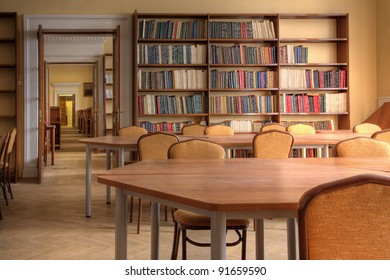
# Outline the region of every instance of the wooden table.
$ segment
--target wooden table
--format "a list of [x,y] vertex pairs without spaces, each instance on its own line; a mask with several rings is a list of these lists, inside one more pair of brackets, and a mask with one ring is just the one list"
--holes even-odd
[[[107,170],[111,169],[111,151],[118,151],[119,159],[119,166],[124,166],[124,154],[126,150],[135,151],[137,150],[137,145],[138,137],[120,136],[103,136],[99,137],[79,139],[80,142],[86,144],[86,217],[92,217],[91,200],[91,152],[93,148],[103,149],[106,150],[106,168]],[[342,132],[338,133],[318,133],[314,135],[294,135],[294,148],[319,148],[323,149],[322,157],[328,157],[329,147],[338,143],[339,141],[358,136],[358,134],[350,132]],[[236,134],[232,136],[188,136],[178,135],[180,140],[193,139],[205,139],[219,144],[226,149],[251,149],[253,138],[255,134]],[[106,190],[106,203],[110,204],[111,200],[110,186],[107,185]]]
[[127,196],[132,195],[152,201],[152,259],[159,259],[159,205],[162,204],[209,216],[211,220],[211,259],[226,259],[226,218],[255,218],[257,226],[256,235],[256,259],[264,259],[264,247],[263,218],[288,218],[288,259],[296,259],[295,221],[299,199],[306,190],[326,182],[365,173],[379,173],[389,177],[390,167],[390,159],[369,159],[321,158],[260,159],[248,158],[234,158],[230,159],[200,160],[164,160],[144,161],[108,171],[98,176],[98,182],[111,185],[116,187],[116,222],[115,253],[116,259],[127,259]]

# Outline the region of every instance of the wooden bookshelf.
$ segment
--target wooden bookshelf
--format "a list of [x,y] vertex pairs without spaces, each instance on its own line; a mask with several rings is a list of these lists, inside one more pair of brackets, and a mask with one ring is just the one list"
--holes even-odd
[[[0,136],[14,127],[17,128],[18,120],[17,122],[18,114],[17,108],[18,100],[17,88],[18,74],[18,46],[17,33],[18,29],[17,18],[17,13],[9,12],[0,12]],[[15,145],[11,160],[11,176],[16,178],[18,173],[17,166],[18,152],[17,145]]]
[[105,53],[103,59],[104,78],[103,89],[103,133],[105,135],[112,135],[113,127],[113,110],[114,106],[113,102],[113,54],[109,53]]
[[[349,129],[349,103],[348,14],[150,14],[134,13],[134,51],[133,55],[134,123],[150,130],[168,129],[179,131],[181,126],[187,123],[203,123],[207,125],[218,123],[232,126],[236,132],[249,132],[258,131],[262,124],[270,122],[318,122],[317,127],[329,123],[341,129]],[[201,101],[200,110],[182,110],[184,100],[193,98]],[[189,32],[182,32],[184,25]]]

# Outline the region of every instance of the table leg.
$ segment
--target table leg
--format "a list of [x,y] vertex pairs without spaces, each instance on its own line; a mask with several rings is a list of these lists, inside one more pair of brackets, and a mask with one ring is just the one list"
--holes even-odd
[[124,190],[120,188],[116,188],[116,211],[115,218],[116,216],[115,237],[115,259],[120,260],[127,260],[127,195],[124,194]]
[[287,229],[288,255],[288,259],[291,260],[296,260],[297,258],[296,237],[295,222],[295,218],[288,218],[287,221]]
[[153,202],[151,206],[151,259],[154,260],[158,260],[159,258],[159,236],[160,216],[160,204],[158,203]]
[[91,209],[91,148],[87,143],[86,148],[86,215],[87,217],[91,217],[92,212]]
[[324,158],[328,158],[329,156],[329,146],[330,145],[326,144],[324,146],[324,152],[323,156]]
[[255,224],[256,232],[255,230],[256,249],[256,259],[259,260],[264,260],[265,255],[264,252],[264,220],[262,219],[257,219],[255,220],[256,226]]
[[226,214],[223,212],[214,212],[211,216],[211,259],[216,260],[225,260],[226,258]]
[[[111,168],[111,151],[107,149],[106,150],[106,170],[110,170]],[[108,185],[106,185],[106,204],[111,204],[111,187]]]

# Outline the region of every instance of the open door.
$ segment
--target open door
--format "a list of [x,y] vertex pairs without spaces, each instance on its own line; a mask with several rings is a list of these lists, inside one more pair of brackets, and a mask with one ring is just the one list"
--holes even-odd
[[39,113],[38,120],[38,160],[37,164],[38,178],[38,182],[41,183],[42,182],[43,174],[44,159],[43,155],[44,147],[44,120],[45,112],[44,108],[45,88],[45,78],[44,55],[44,39],[42,27],[43,26],[39,25],[38,32],[38,92],[38,115]]

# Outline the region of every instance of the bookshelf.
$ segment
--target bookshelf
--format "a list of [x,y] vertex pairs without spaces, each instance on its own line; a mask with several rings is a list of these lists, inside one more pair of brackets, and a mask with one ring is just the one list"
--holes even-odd
[[103,135],[111,135],[113,127],[113,107],[114,109],[113,100],[113,53],[106,53],[103,57],[104,80],[103,85],[103,93],[104,91],[103,100]]
[[[18,98],[17,93],[18,69],[18,62],[17,51],[18,49],[17,34],[18,27],[17,22],[17,13],[9,12],[0,12],[0,136],[14,127],[17,127],[17,117],[18,115],[17,110]],[[11,172],[18,175],[16,162],[17,156],[17,145],[13,148],[16,152],[12,155],[11,164]]]
[[[170,130],[176,132],[186,123],[200,123],[211,125],[218,123],[232,126],[236,132],[257,132],[264,123],[274,122],[287,124],[299,122],[309,123],[320,129],[327,129],[331,126],[342,129],[348,129],[350,125],[349,113],[348,44],[348,14],[150,14],[134,13],[134,77],[134,123],[149,130]],[[187,108],[188,104],[193,104],[192,108]]]

